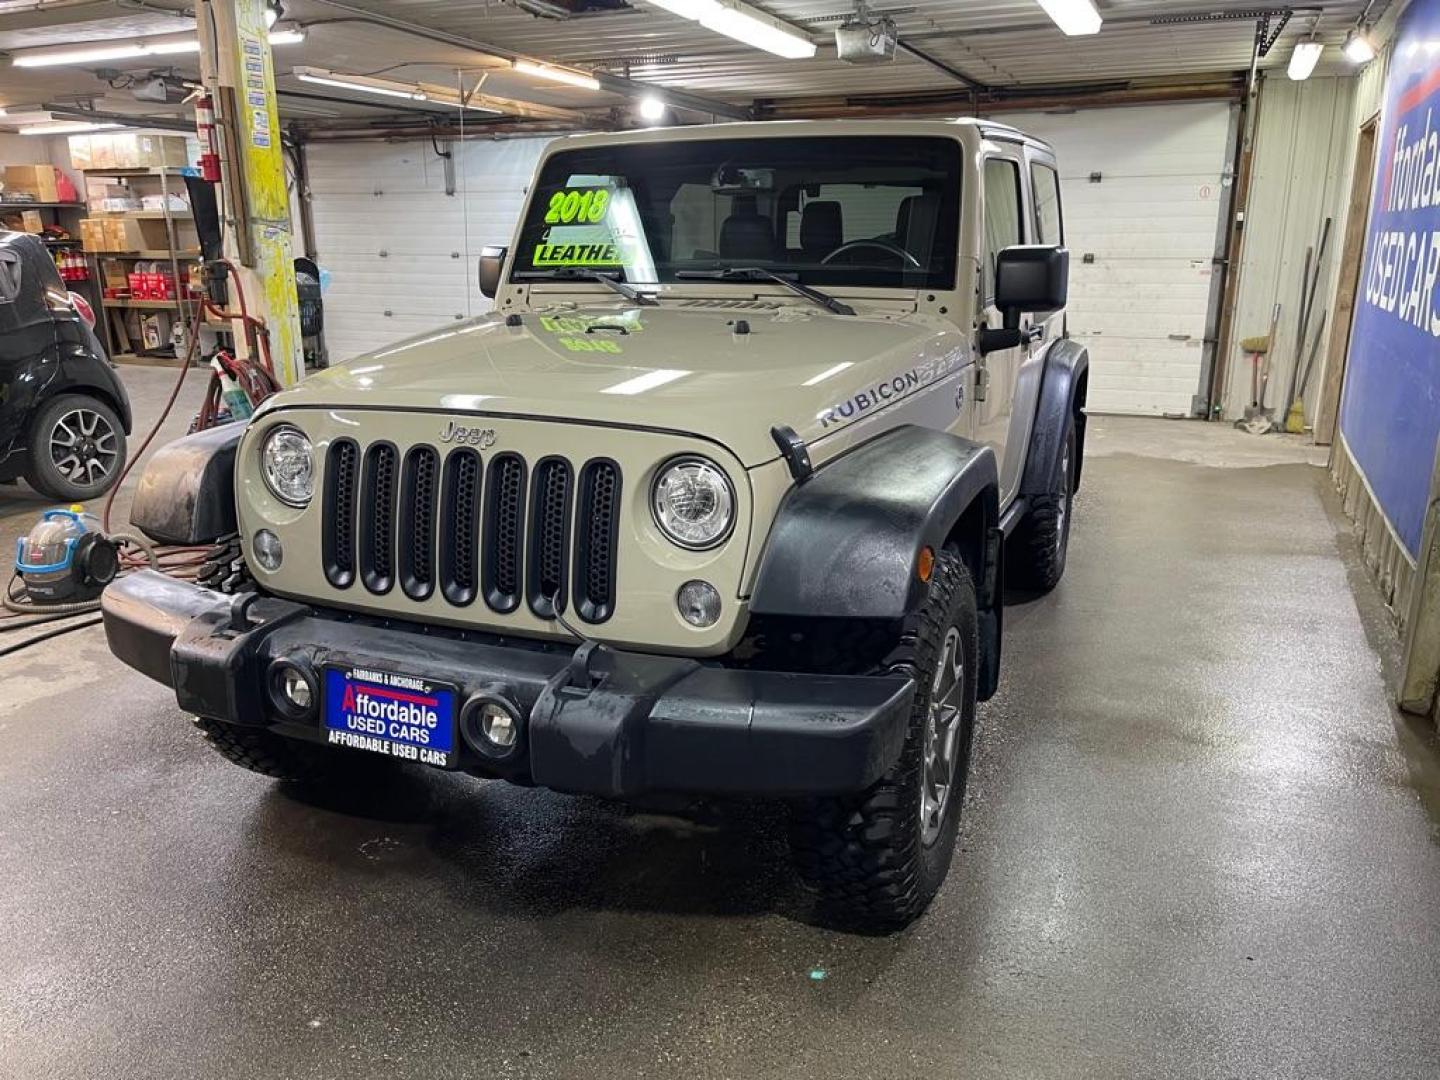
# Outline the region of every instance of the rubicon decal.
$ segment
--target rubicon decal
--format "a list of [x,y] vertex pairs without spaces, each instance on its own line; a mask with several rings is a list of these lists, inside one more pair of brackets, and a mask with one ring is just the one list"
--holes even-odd
[[942,380],[960,369],[963,364],[963,352],[956,350],[944,356],[922,363],[862,390],[846,400],[824,410],[816,416],[823,428],[845,424],[879,407],[886,405],[923,387]]

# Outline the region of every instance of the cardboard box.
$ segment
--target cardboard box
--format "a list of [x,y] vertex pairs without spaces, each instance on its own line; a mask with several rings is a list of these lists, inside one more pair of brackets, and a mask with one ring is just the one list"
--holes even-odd
[[87,134],[69,136],[68,149],[72,169],[83,170],[93,167],[91,147],[92,136]]
[[22,231],[33,234],[43,233],[44,221],[42,214],[35,210],[25,210],[21,212],[22,226]]
[[156,219],[140,219],[119,217],[104,219],[105,243],[104,250],[118,252],[168,249],[169,243],[164,221]]
[[91,168],[100,169],[112,169],[117,167],[115,156],[115,135],[108,133],[98,133],[90,136],[91,142]]
[[7,165],[4,169],[4,179],[6,193],[21,193],[33,196],[39,202],[59,202],[59,194],[57,190],[55,166],[47,165]]
[[125,264],[116,260],[101,260],[101,269],[104,288],[109,289],[128,290],[130,286]]
[[185,136],[166,136],[141,134],[136,136],[135,154],[138,167],[180,167],[190,163]]
[[143,346],[146,350],[160,350],[171,346],[171,320],[169,314],[162,312],[146,313],[142,318],[141,335]]
[[95,252],[109,250],[106,246],[107,240],[104,228],[104,220],[96,218],[85,218],[79,222],[80,236],[83,246],[89,251]]

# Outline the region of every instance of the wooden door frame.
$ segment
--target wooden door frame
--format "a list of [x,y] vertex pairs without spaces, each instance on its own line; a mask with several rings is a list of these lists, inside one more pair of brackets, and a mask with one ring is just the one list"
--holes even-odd
[[1335,313],[1332,332],[1328,344],[1320,392],[1316,407],[1313,434],[1315,444],[1330,445],[1334,440],[1365,251],[1377,158],[1380,116],[1377,112],[1359,128],[1338,281],[1331,310]]

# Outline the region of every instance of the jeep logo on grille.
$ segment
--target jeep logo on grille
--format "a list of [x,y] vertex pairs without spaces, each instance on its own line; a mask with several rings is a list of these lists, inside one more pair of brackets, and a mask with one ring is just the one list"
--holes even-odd
[[468,445],[484,449],[494,445],[497,439],[495,429],[463,426],[450,420],[438,438],[440,442]]

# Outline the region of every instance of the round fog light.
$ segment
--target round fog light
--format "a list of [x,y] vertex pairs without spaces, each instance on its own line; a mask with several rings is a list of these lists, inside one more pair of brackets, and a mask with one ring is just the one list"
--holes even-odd
[[706,628],[715,624],[721,615],[721,599],[719,593],[710,583],[699,580],[692,580],[682,585],[677,594],[677,607],[682,618],[689,624],[698,628]]
[[283,548],[280,540],[276,534],[266,529],[261,529],[255,533],[252,542],[252,547],[258,562],[265,570],[273,572],[279,569],[283,560]]
[[313,702],[313,694],[311,686],[298,670],[294,668],[288,668],[282,673],[281,682],[281,691],[285,698],[299,711],[308,712]]
[[480,709],[480,725],[483,736],[489,741],[499,747],[508,749],[514,745],[518,737],[518,724],[516,718],[499,704],[491,702],[482,705]]

